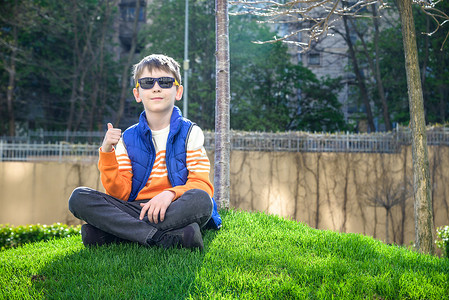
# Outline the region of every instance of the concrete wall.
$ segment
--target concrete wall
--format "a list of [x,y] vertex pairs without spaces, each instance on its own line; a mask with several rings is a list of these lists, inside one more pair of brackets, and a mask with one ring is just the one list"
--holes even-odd
[[21,225],[38,223],[43,224],[51,224],[57,222],[61,222],[69,224],[78,224],[77,220],[69,213],[67,206],[67,201],[73,189],[78,186],[83,185],[102,190],[99,174],[96,164],[77,164],[50,162],[0,162],[0,224],[8,223],[12,225]]
[[[232,152],[231,159],[231,206],[250,211],[264,211],[307,223],[312,227],[343,232],[363,233],[386,241],[386,207],[391,206],[388,225],[389,241],[401,244],[408,244],[414,240],[414,222],[411,148],[404,148],[402,152],[397,154],[328,153]],[[449,208],[447,196],[449,192],[448,147],[435,148],[431,147],[430,152],[434,213],[436,227],[449,224]]]
[[[395,154],[333,153],[250,152],[233,151],[231,155],[231,207],[250,211],[263,211],[304,222],[315,228],[367,234],[386,241],[386,207],[391,207],[388,220],[389,241],[407,245],[414,240],[414,226],[411,148],[404,147],[401,153]],[[74,187],[84,185],[103,191],[96,164],[39,162],[1,162],[0,167],[0,224],[22,225],[35,223],[48,224],[59,222],[70,224],[80,224],[68,211],[67,201]],[[449,147],[429,147],[430,156],[435,224],[439,226],[449,224],[449,202],[447,198],[449,191]],[[210,152],[209,156],[213,162],[214,153]]]

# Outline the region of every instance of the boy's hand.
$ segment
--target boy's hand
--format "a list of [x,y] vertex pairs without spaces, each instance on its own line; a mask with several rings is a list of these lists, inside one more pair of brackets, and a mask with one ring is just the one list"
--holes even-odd
[[164,220],[166,211],[169,206],[172,202],[175,196],[175,193],[170,191],[163,191],[163,192],[154,197],[146,203],[141,203],[140,205],[142,208],[140,215],[140,220],[142,220],[148,211],[148,220],[152,223],[158,224],[159,219],[162,223]]
[[120,139],[121,135],[121,129],[117,128],[113,128],[113,126],[111,123],[107,123],[108,129],[105,135],[105,137],[102,144],[101,149],[104,152],[110,152],[113,150],[113,146],[117,145]]

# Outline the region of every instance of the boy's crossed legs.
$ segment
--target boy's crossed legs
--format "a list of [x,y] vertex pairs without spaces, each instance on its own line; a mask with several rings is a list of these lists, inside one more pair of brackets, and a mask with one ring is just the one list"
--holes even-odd
[[199,189],[189,190],[167,208],[164,222],[150,223],[146,215],[143,220],[139,219],[141,208],[140,204],[152,200],[146,200],[129,202],[123,201],[95,190],[85,187],[81,187],[74,190],[69,200],[69,209],[74,216],[88,223],[82,226],[83,244],[88,245],[131,241],[147,246],[155,245],[164,247],[181,246],[188,248],[203,248],[203,245],[200,228],[207,224],[212,214],[213,202],[207,193]]

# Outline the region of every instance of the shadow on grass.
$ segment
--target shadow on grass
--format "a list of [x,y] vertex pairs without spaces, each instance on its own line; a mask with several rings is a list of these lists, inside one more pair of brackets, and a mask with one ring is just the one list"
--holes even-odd
[[[47,264],[31,277],[32,287],[38,292],[42,292],[45,298],[56,299],[74,298],[79,299],[164,299],[184,299],[189,295],[195,281],[211,242],[218,233],[213,231],[206,231],[204,239],[205,250],[203,252],[184,249],[174,249],[148,248],[135,244],[112,245],[99,247],[87,248],[76,246],[77,250],[70,254],[64,254]],[[81,244],[81,238],[76,241]]]

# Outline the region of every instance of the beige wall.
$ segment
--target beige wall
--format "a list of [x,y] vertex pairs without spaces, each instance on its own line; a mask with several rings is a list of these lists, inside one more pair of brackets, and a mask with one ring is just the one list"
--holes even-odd
[[77,223],[75,218],[70,215],[67,206],[67,201],[73,189],[80,185],[86,185],[100,190],[101,184],[98,171],[96,164],[75,164],[51,162],[41,162],[37,163],[27,162],[0,162],[0,224],[22,225],[38,223],[43,224],[51,224],[57,222],[62,222],[70,224]]
[[[386,211],[384,207],[388,204],[385,194],[398,201],[391,209],[391,215],[389,219],[389,241],[408,244],[414,240],[414,220],[413,211],[411,166],[412,162],[410,148],[403,148],[403,152],[396,154],[321,153],[253,152],[233,151],[231,155],[231,207],[250,211],[263,211],[304,222],[313,227],[338,231],[362,233],[386,240]],[[0,224],[22,225],[35,223],[48,224],[59,222],[74,224],[80,223],[68,212],[67,201],[74,187],[84,185],[103,191],[96,164],[41,162],[37,163],[25,162],[1,162],[0,167]],[[449,151],[447,147],[429,147],[433,190],[433,201],[436,227],[449,224],[449,202],[447,198],[449,177]],[[209,157],[214,158],[213,153],[209,153]]]

